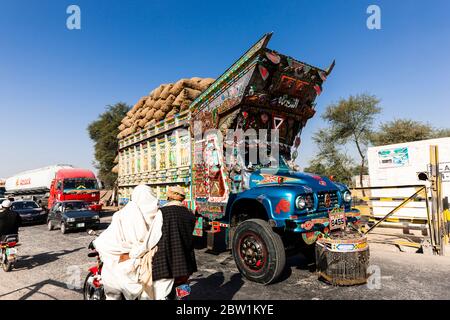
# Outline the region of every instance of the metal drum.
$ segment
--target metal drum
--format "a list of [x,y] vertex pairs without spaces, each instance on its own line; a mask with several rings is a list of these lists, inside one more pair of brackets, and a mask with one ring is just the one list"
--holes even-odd
[[333,285],[346,286],[366,283],[368,276],[367,271],[369,263],[369,248],[366,236],[353,230],[347,229],[345,230],[333,231],[330,235],[319,238],[316,242],[316,265],[319,278]]

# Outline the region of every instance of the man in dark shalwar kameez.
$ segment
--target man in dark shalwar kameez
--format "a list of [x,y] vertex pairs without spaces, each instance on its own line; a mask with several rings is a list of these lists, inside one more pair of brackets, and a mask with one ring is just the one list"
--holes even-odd
[[187,283],[190,276],[197,271],[197,267],[194,250],[194,245],[193,232],[195,225],[195,217],[191,211],[182,204],[185,198],[185,193],[183,188],[177,186],[168,188],[167,196],[169,200],[167,204],[160,208],[163,217],[162,232],[162,236],[157,245],[158,249],[153,258],[152,267],[153,281],[164,279],[174,279],[174,283],[172,293],[168,298],[174,298],[175,288],[179,285]]

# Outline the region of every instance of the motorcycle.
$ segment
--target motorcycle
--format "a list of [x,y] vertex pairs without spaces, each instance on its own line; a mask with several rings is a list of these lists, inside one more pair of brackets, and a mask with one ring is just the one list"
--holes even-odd
[[[93,244],[92,240],[88,247],[89,250],[88,257],[96,257],[97,261],[96,265],[89,268],[89,272],[85,280],[83,288],[83,296],[84,300],[105,300],[106,298],[102,281],[101,274],[103,263],[100,257]],[[182,300],[186,298],[191,293],[191,289],[189,283],[188,277],[180,277],[175,280],[171,293],[167,296],[166,300]],[[98,234],[94,230],[89,230],[87,234],[97,236]],[[123,295],[121,299],[124,299]]]
[[10,235],[6,235],[1,238],[0,243],[0,262],[2,269],[6,272],[11,271],[17,259],[17,251],[16,247],[18,242],[18,234],[12,234]]
[[[89,272],[85,280],[83,288],[83,296],[84,300],[105,300],[106,298],[102,282],[101,275],[102,268],[103,264],[100,258],[99,254],[96,250],[93,244],[92,240],[88,247],[89,250],[88,257],[96,257],[97,261],[96,265],[89,268]],[[97,235],[94,230],[89,230],[88,233],[90,235]]]

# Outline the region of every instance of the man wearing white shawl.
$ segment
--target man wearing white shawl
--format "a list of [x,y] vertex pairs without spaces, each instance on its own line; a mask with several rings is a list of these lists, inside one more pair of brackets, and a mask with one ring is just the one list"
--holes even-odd
[[152,258],[157,250],[156,246],[162,235],[161,231],[163,219],[161,212],[158,208],[158,200],[152,195],[150,187],[143,185],[139,185],[133,190],[130,202],[123,208],[114,214],[110,225],[93,243],[103,262],[102,279],[107,299],[120,299],[122,293],[126,300],[143,299],[163,299],[169,294],[173,284],[173,279],[165,279],[153,282],[151,264]]

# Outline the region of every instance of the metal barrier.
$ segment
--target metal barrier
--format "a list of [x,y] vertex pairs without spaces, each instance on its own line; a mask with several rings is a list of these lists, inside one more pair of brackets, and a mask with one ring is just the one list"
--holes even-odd
[[[442,193],[442,175],[439,166],[439,151],[437,145],[430,145],[430,160],[427,172],[419,172],[417,178],[421,181],[427,181],[427,185],[382,186],[378,187],[367,187],[353,188],[353,191],[362,190],[362,198],[354,200],[357,207],[361,201],[388,201],[392,202],[401,201],[401,203],[392,209],[365,232],[367,234],[384,222],[389,220],[391,216],[403,208],[409,203],[413,201],[425,201],[426,219],[426,223],[428,226],[432,250],[440,255],[445,255],[445,248],[449,241],[450,225],[449,227],[450,217],[448,199],[444,201]],[[408,197],[403,198],[397,197],[366,197],[365,190],[394,189],[401,189],[403,188],[419,188],[413,194]],[[374,207],[369,207],[367,211],[361,210],[362,215],[373,215]],[[423,193],[423,198],[419,197]]]
[[[433,234],[431,219],[429,200],[427,194],[427,187],[424,185],[405,185],[401,186],[388,186],[366,187],[362,187],[352,188],[352,193],[354,197],[353,202],[358,209],[363,213],[361,214],[376,222],[366,230],[363,231],[364,234],[367,234],[385,222],[398,222],[423,224],[423,229],[428,228],[432,248],[437,252],[436,240]],[[422,208],[426,211],[426,219],[404,218],[399,217],[393,218],[392,216],[411,202],[424,202],[426,207]],[[415,188],[416,190],[413,194],[407,197],[400,197],[396,196],[392,197],[374,196],[363,196],[359,197],[355,196],[356,191],[363,191],[363,195],[366,191],[388,189],[406,189]],[[373,211],[374,207],[368,204],[364,205],[369,209],[365,210],[363,203],[368,203],[373,201],[400,202],[399,204],[394,206],[394,208],[381,218],[375,218]],[[412,244],[413,247],[419,247],[415,244]],[[406,243],[402,243],[402,245],[407,245]]]

